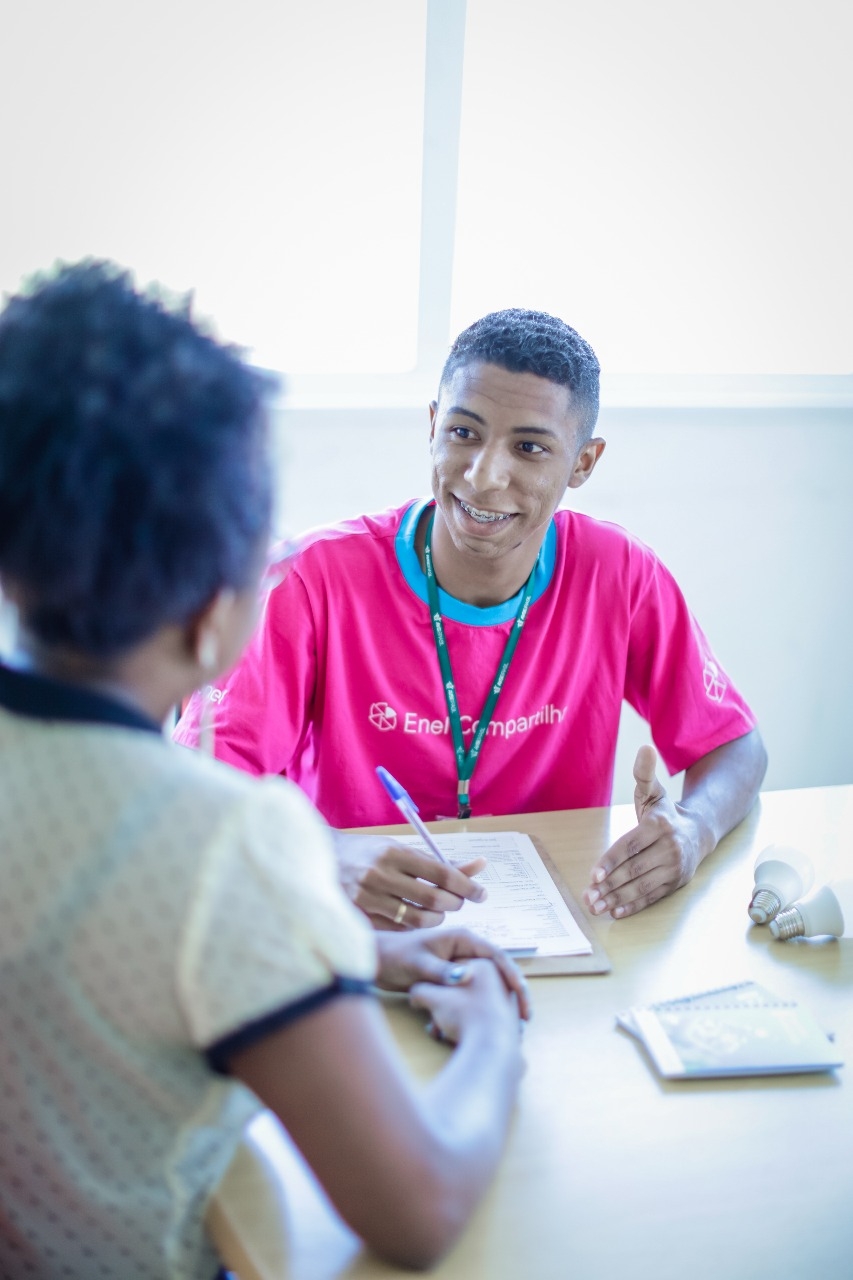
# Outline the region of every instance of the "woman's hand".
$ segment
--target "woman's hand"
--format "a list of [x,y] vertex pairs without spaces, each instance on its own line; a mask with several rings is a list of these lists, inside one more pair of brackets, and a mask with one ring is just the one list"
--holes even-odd
[[494,1035],[498,1042],[505,1042],[505,1036],[519,1038],[522,1026],[519,1001],[515,990],[508,990],[497,967],[485,959],[473,959],[466,964],[467,975],[464,983],[449,986],[428,982],[417,983],[410,990],[409,996],[411,1007],[427,1011],[431,1017],[427,1029],[437,1040],[460,1044],[468,1033],[476,1031],[487,1040]]
[[502,979],[505,989],[517,998],[519,1016],[528,1021],[532,1012],[528,985],[516,964],[499,948],[464,929],[458,928],[401,934],[382,933],[377,935],[380,962],[377,983],[384,990],[407,991],[416,983],[429,983],[441,986],[465,986],[471,981],[474,960],[490,960]]

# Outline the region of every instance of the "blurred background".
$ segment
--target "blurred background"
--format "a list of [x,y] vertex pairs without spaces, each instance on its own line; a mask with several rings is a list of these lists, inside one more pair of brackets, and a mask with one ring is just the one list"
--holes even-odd
[[[192,292],[196,311],[261,366],[285,372],[284,393],[274,411],[281,534],[393,504],[428,491],[428,404],[453,335],[490,309],[521,305],[555,312],[592,342],[604,370],[599,430],[609,443],[591,483],[570,498],[582,511],[623,524],[653,547],[673,571],[726,669],[756,710],[770,753],[767,788],[852,782],[853,480],[853,179],[853,79],[849,70],[853,9],[846,0],[595,0],[311,0],[247,0],[35,1],[4,2],[0,62],[0,291],[13,292],[33,270],[90,255],[113,259],[175,292]],[[625,711],[614,801],[631,797],[630,765],[644,727]]]

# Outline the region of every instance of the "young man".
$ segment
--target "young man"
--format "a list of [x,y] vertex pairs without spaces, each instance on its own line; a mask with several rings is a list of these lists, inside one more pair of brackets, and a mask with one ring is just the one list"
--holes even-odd
[[[722,670],[671,576],[649,549],[618,528],[557,507],[566,492],[587,482],[605,446],[593,433],[598,413],[598,362],[590,346],[564,322],[541,313],[513,309],[486,316],[458,337],[444,366],[437,401],[430,406],[433,502],[411,502],[403,508],[311,533],[277,569],[281,581],[269,595],[260,627],[240,664],[224,682],[196,694],[175,734],[179,743],[196,745],[204,706],[215,718],[217,755],[252,773],[283,773],[298,782],[334,826],[378,825],[392,816],[373,767],[388,764],[427,818],[607,805],[610,801],[620,710],[625,698],[642,714],[671,773],[686,769],[682,801],[672,802],[655,776],[655,751],[644,746],[635,763],[637,826],[604,854],[592,871],[586,898],[592,912],[628,916],[680,887],[753,803],[767,762],[753,716]],[[478,892],[472,863],[467,875],[383,840],[351,837],[337,841],[342,879],[352,899],[383,927],[429,926]]]

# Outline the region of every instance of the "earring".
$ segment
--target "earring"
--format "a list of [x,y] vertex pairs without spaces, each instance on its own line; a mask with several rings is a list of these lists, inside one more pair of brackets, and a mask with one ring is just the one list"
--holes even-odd
[[212,670],[218,665],[219,647],[216,636],[209,630],[200,636],[197,647],[197,659],[200,665],[206,670]]

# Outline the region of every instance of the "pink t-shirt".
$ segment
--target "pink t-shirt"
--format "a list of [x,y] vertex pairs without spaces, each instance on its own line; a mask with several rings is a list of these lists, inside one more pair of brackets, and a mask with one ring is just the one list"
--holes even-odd
[[[282,773],[298,783],[330,823],[339,827],[389,823],[399,816],[374,773],[382,763],[411,794],[425,820],[456,815],[455,757],[422,572],[414,548],[414,533],[425,501],[309,533],[280,565],[281,581],[270,593],[255,636],[237,666],[220,683],[195,693],[175,732],[175,741],[196,747],[202,702],[212,700],[217,756],[251,773]],[[707,752],[752,730],[754,718],[720,666],[673,578],[649,549],[618,526],[560,509],[548,529],[537,565],[534,599],[480,753],[469,791],[474,815],[603,806],[610,803],[618,726],[624,698],[649,722],[653,740],[671,773],[687,768]],[[519,599],[484,610],[439,593],[467,748],[501,658]]]

